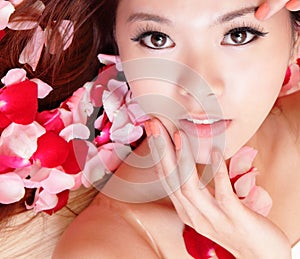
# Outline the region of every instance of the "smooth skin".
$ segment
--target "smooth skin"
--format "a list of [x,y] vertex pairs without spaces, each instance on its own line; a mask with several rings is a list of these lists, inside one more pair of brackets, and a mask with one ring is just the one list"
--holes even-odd
[[[191,178],[167,198],[149,203],[133,204],[114,200],[100,193],[91,205],[75,220],[64,234],[52,258],[191,258],[186,252],[182,237],[183,224],[188,224],[198,231],[225,247],[238,258],[290,258],[291,246],[300,239],[299,204],[300,195],[298,190],[300,161],[299,160],[300,94],[296,93],[282,98],[272,107],[278,95],[286,67],[294,58],[293,40],[297,40],[289,30],[282,32],[280,25],[287,24],[288,12],[282,9],[277,13],[278,6],[283,6],[287,1],[275,1],[281,4],[273,8],[274,16],[266,21],[255,21],[254,12],[241,17],[233,24],[256,23],[269,34],[243,46],[217,46],[224,38],[224,28],[221,26],[209,31],[207,22],[217,8],[228,11],[238,7],[241,1],[235,0],[221,2],[192,0],[194,8],[190,9],[186,1],[164,1],[122,0],[119,7],[117,19],[116,34],[121,57],[123,61],[141,57],[156,55],[156,50],[150,50],[130,40],[127,32],[136,31],[135,25],[124,22],[132,12],[141,11],[159,14],[159,10],[167,10],[171,21],[176,21],[176,31],[159,23],[158,28],[167,34],[175,32],[170,38],[176,43],[177,48],[168,48],[159,53],[171,59],[188,64],[199,72],[214,87],[223,108],[236,93],[236,100],[245,97],[244,103],[262,98],[265,102],[256,115],[252,108],[257,107],[258,103],[249,108],[245,105],[241,109],[251,120],[244,120],[236,114],[230,113],[238,127],[244,127],[242,140],[234,140],[237,133],[234,129],[228,129],[229,146],[225,154],[226,160],[245,144],[258,150],[258,155],[253,166],[259,168],[258,184],[267,190],[273,199],[273,207],[267,218],[261,216],[242,205],[233,192],[228,177],[226,161],[217,148],[208,151],[215,173],[212,185],[199,188],[199,177],[201,166],[195,163],[193,150],[188,136],[162,118],[154,119],[147,124],[148,139],[138,148],[137,153],[152,153],[153,159],[160,158],[160,162],[148,173],[161,178],[164,187],[168,190],[173,183],[162,180],[177,165],[176,174],[179,180],[186,172],[186,168],[192,172]],[[117,170],[116,175],[131,180],[139,177],[139,171],[125,163]],[[150,89],[168,95],[172,89],[134,84],[131,89],[136,96],[145,93]],[[203,53],[211,55],[211,67],[214,73],[197,63],[196,54],[200,57]],[[191,29],[198,30],[200,35],[206,35],[205,41],[192,42]],[[183,25],[186,20],[185,11],[189,14],[190,19],[196,19],[193,29]],[[250,64],[249,75],[237,70],[242,68],[244,58]],[[237,76],[236,81],[228,81],[229,75],[234,67]],[[241,82],[245,82],[245,92],[239,91],[233,85],[242,86]],[[227,50],[236,58],[226,61]],[[253,5],[261,5],[263,1],[246,1]],[[222,70],[219,64],[220,60],[228,63]],[[271,70],[264,69],[260,77],[256,76],[265,66]],[[180,28],[185,33],[185,37],[179,37]],[[193,53],[194,59],[186,51],[187,47]],[[281,44],[285,44],[286,51],[278,52],[283,49]],[[196,7],[204,11],[202,17]],[[174,94],[174,98],[180,100],[181,96]],[[225,90],[232,86],[232,91]],[[274,62],[273,56],[279,61]],[[266,51],[270,47],[275,49]],[[289,4],[296,3],[290,0]],[[279,76],[274,78],[271,74]]]

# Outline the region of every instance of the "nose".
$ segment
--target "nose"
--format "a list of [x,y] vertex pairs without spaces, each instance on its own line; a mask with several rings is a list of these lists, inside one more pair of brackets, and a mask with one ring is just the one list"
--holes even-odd
[[[216,53],[209,49],[200,50],[196,48],[194,51],[190,49],[186,51],[181,60],[187,67],[193,71],[198,78],[197,82],[204,81],[206,85],[207,94],[212,95],[220,96],[224,93],[225,83],[224,68],[222,65],[221,60]],[[190,78],[187,79],[188,75],[182,75],[182,81],[185,82],[190,81]]]

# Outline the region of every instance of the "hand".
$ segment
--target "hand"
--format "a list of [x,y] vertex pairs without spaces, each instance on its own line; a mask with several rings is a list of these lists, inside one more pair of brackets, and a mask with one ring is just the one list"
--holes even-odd
[[186,135],[182,132],[176,132],[173,139],[171,139],[165,128],[156,118],[146,124],[149,145],[153,159],[156,165],[156,170],[160,178],[165,189],[169,195],[179,216],[184,223],[192,227],[199,233],[207,237],[222,246],[230,252],[237,258],[290,258],[291,251],[289,241],[279,228],[274,225],[270,220],[254,212],[243,205],[233,191],[225,162],[220,152],[213,150],[212,159],[212,167],[215,172],[214,183],[215,185],[214,192],[210,192],[208,188],[200,183],[196,167]]
[[258,9],[255,14],[256,18],[260,19],[261,20],[265,20],[269,18],[280,10],[284,7],[288,9],[290,11],[296,11],[300,10],[300,0],[266,0]]

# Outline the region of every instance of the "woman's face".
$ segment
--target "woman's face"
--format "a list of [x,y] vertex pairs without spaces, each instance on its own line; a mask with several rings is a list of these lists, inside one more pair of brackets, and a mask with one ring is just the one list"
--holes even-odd
[[[228,0],[224,1],[214,0],[120,0],[117,12],[116,23],[116,39],[121,59],[125,63],[136,59],[153,58],[161,63],[161,69],[158,63],[149,69],[164,70],[166,66],[173,64],[183,64],[187,66],[177,70],[171,81],[155,79],[128,80],[134,97],[148,96],[149,102],[140,102],[144,109],[156,102],[160,112],[153,112],[165,125],[171,136],[178,129],[185,131],[189,137],[197,163],[207,163],[212,145],[224,146],[225,158],[229,158],[254,135],[270,111],[280,91],[287,67],[290,61],[293,45],[293,36],[289,12],[284,9],[267,21],[258,21],[254,16],[255,9],[262,2],[257,0]],[[199,84],[198,91],[190,82],[191,74],[187,72],[187,68],[199,74]],[[199,91],[204,96],[196,100],[193,92]],[[125,64],[124,69],[126,76],[130,74]],[[175,116],[170,116],[170,110],[174,110]],[[137,63],[139,69],[142,63]],[[152,107],[147,110],[151,112]]]

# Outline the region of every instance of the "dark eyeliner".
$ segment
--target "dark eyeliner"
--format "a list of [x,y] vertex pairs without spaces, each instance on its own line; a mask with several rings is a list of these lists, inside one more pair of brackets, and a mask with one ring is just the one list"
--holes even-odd
[[230,31],[225,34],[225,36],[227,36],[231,34],[246,32],[248,32],[259,37],[263,37],[267,35],[268,34],[267,32],[263,32],[258,30],[251,27],[246,26],[244,27],[239,27],[231,29]]

